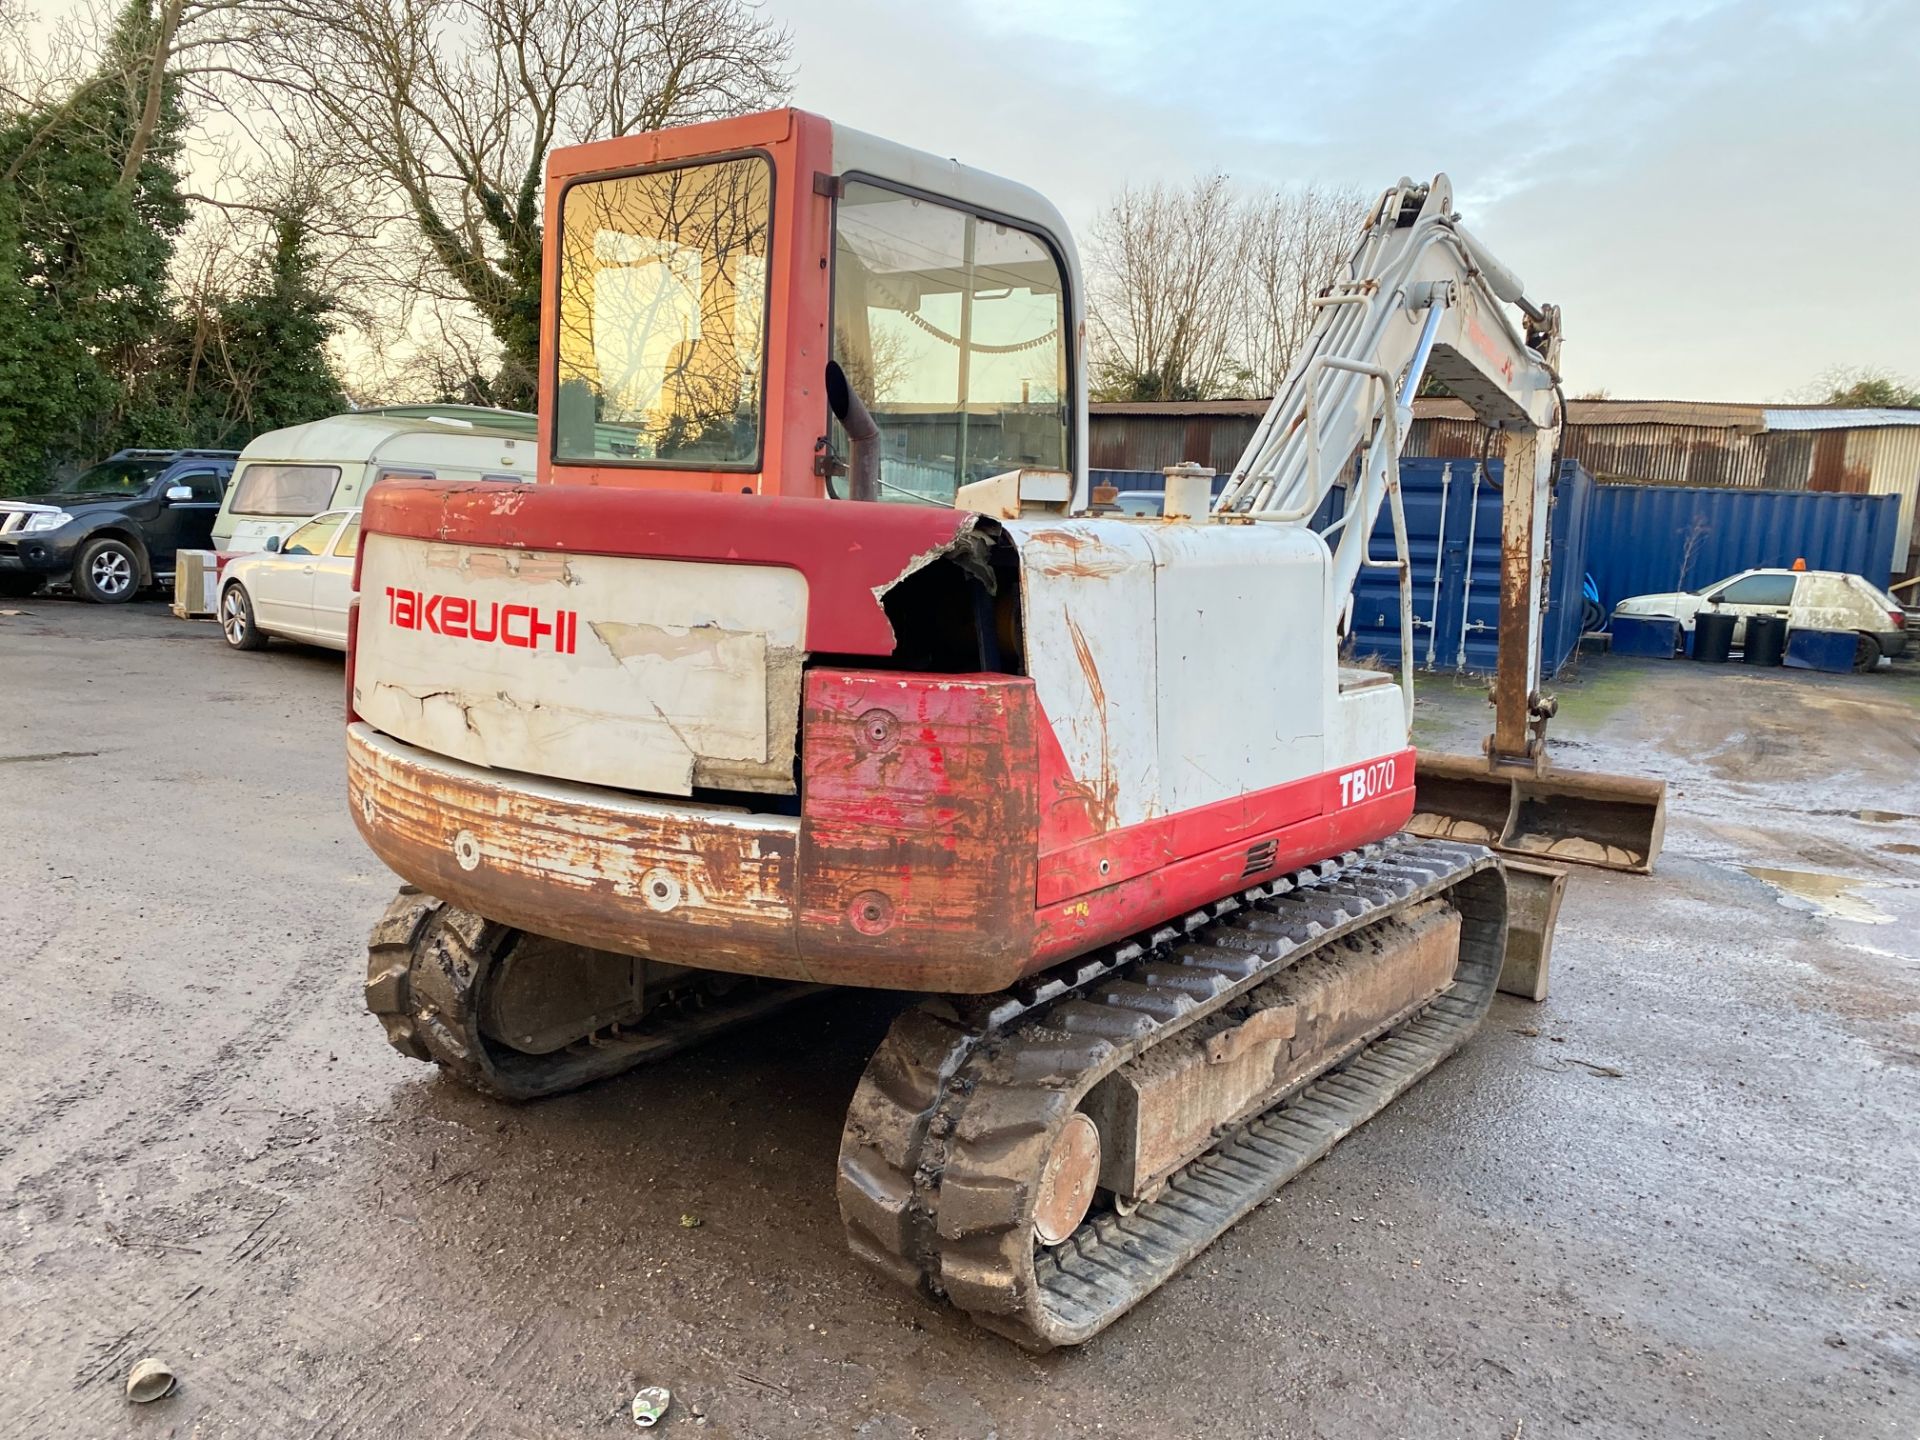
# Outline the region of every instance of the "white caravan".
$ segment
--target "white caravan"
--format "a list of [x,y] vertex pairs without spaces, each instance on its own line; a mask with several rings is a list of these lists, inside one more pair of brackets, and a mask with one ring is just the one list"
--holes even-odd
[[316,512],[358,507],[366,489],[383,476],[429,479],[533,482],[536,465],[535,416],[521,412],[452,405],[399,407],[354,412],[261,434],[242,450],[211,535],[215,550],[232,553],[262,550],[270,536],[283,539]]

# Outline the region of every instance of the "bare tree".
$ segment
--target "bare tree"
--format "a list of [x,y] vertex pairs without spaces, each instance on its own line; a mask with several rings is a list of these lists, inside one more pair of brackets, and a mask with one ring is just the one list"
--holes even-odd
[[543,231],[541,200],[546,158],[553,146],[689,123],[759,108],[786,94],[790,40],[748,0],[248,0],[249,31],[235,50],[246,83],[276,100],[302,154],[339,177],[405,212],[438,281],[428,299],[465,301],[485,320],[501,350],[498,399],[530,407],[537,361]]
[[1284,379],[1318,319],[1312,301],[1333,281],[1352,250],[1364,212],[1364,197],[1356,190],[1310,184],[1247,198],[1221,176],[1203,176],[1183,186],[1126,187],[1094,222],[1090,239],[1090,305],[1097,392],[1105,398],[1172,400],[1272,394]]
[[[38,111],[36,127],[0,179],[13,184],[27,161],[46,144],[59,143],[98,93],[124,91],[132,123],[124,136],[113,137],[121,149],[120,186],[133,187],[164,120],[167,89],[204,101],[211,79],[228,71],[223,52],[233,39],[231,21],[247,0],[152,0],[141,15],[99,0],[86,0],[67,14],[42,47],[32,45],[21,10],[10,0],[0,0],[0,109],[10,113]],[[135,34],[141,39],[137,49],[113,48]]]
[[1164,400],[1208,398],[1239,379],[1232,358],[1237,285],[1244,266],[1241,205],[1225,176],[1200,177],[1185,186],[1126,186],[1094,221],[1089,234],[1089,308],[1096,391],[1104,398]]
[[499,345],[469,305],[432,298],[415,307],[405,334],[383,337],[386,343],[370,347],[368,353],[356,357],[355,380],[349,389],[357,406],[428,402],[496,405],[493,380],[499,364]]
[[1242,211],[1244,271],[1238,283],[1237,339],[1240,362],[1256,395],[1262,396],[1278,392],[1319,317],[1312,303],[1337,277],[1352,251],[1365,215],[1367,197],[1360,190],[1311,184],[1274,192],[1248,201]]

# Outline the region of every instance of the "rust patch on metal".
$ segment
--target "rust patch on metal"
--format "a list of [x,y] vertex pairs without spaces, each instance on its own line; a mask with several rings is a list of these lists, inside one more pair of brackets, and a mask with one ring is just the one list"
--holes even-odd
[[1809,487],[1816,491],[1848,493],[1868,493],[1870,481],[1870,466],[1850,464],[1848,458],[1850,431],[1836,429],[1818,432],[1814,441]]
[[1114,829],[1117,813],[1117,786],[1112,763],[1107,697],[1091,650],[1079,625],[1069,613],[1066,622],[1077,659],[1087,683],[1100,728],[1100,771],[1097,784],[1081,787],[1086,790],[1090,815],[1100,832]]
[[1067,773],[1053,778],[1054,795],[1048,806],[1051,812],[1078,808],[1085,826],[1093,834],[1102,833],[1111,828],[1112,806],[1103,806],[1102,797],[1096,793],[1093,787]]
[[805,676],[802,845],[798,878],[798,942],[811,976],[829,983],[980,993],[1011,982],[1032,957],[1039,818],[1036,740],[1037,708],[1030,679],[968,679],[815,669]]
[[[1023,565],[1044,575],[1093,579],[1112,576],[1133,568],[1131,559],[1108,548],[1096,538],[1078,530],[1062,528],[1038,530],[1031,533],[1028,547],[1023,553]],[[1066,552],[1063,556],[1044,547],[1056,547]]]
[[1034,1218],[1035,1237],[1044,1245],[1057,1245],[1067,1239],[1078,1227],[1093,1202],[1101,1166],[1101,1145],[1098,1131],[1087,1115],[1076,1113],[1068,1117],[1050,1149],[1038,1182]]
[[369,846],[402,878],[458,905],[520,929],[593,948],[675,963],[781,978],[808,979],[796,950],[792,902],[799,844],[798,827],[731,812],[597,801],[585,787],[515,782],[509,777],[466,773],[463,767],[411,763],[391,741],[376,745],[350,731],[348,778],[352,816]]

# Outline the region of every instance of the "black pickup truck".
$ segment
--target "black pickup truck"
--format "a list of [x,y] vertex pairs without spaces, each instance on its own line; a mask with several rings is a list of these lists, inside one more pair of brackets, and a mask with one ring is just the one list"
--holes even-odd
[[68,579],[77,595],[97,603],[120,603],[133,598],[142,588],[171,580],[177,551],[211,548],[211,531],[238,452],[206,450],[124,450],[44,493],[0,500],[0,596],[32,595],[51,580]]

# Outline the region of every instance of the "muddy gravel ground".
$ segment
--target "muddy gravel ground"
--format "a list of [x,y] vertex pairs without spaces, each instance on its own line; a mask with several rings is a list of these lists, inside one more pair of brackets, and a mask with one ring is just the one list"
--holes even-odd
[[[1594,662],[1562,691],[1562,762],[1665,776],[1673,785],[1668,851],[1652,879],[1576,874],[1561,921],[1552,1000],[1539,1007],[1503,998],[1471,1047],[1203,1256],[1184,1276],[1081,1352],[1033,1358],[866,1273],[842,1251],[830,1182],[843,1106],[898,1000],[853,993],[575,1097],[512,1109],[458,1091],[391,1051],[361,1005],[362,941],[396,884],[358,841],[343,804],[339,657],[283,645],[245,656],[153,603],[112,610],[42,599],[0,606],[0,916],[7,991],[0,1035],[0,1436],[527,1437],[624,1432],[637,1385],[671,1386],[670,1433],[747,1437],[1372,1436],[1890,1436],[1920,1432],[1920,670],[1824,678],[1674,664]],[[1422,742],[1473,747],[1488,715],[1476,689],[1433,684],[1422,693]],[[151,1353],[178,1368],[178,1392],[142,1411],[120,1398],[128,1366]]]

